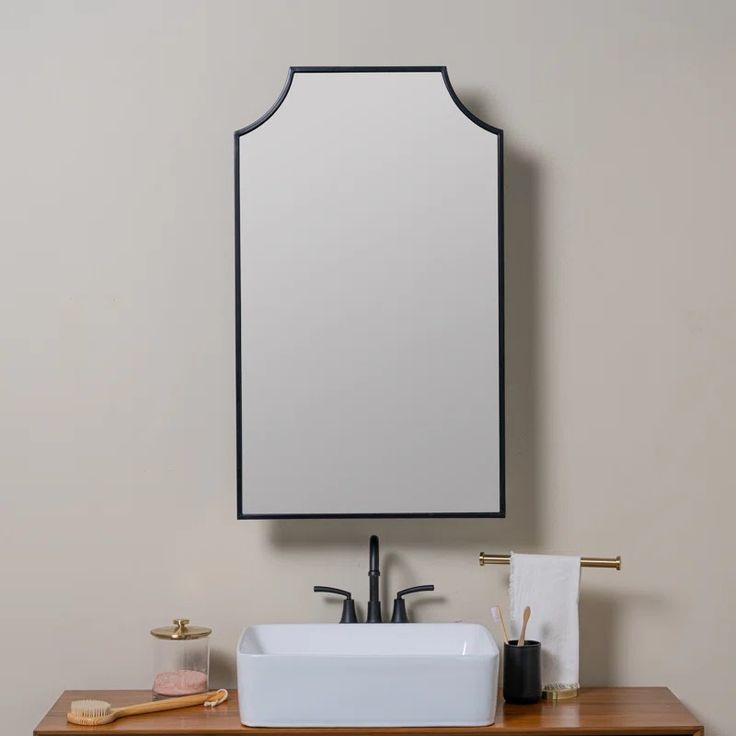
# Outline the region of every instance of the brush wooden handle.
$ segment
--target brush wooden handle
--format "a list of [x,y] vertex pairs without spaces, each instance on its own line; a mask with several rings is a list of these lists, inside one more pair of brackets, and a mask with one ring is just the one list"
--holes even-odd
[[524,608],[523,617],[523,621],[519,637],[517,644],[519,646],[524,646],[526,630],[527,626],[531,613],[530,607],[528,606]]
[[491,608],[495,619],[496,615],[502,629],[504,639],[504,643],[508,643],[509,639],[502,612],[500,606],[495,606]]
[[217,695],[219,691],[208,692],[156,701],[113,708],[112,711],[116,719],[121,717],[144,714],[175,709],[185,707],[189,707],[203,704],[207,700]]

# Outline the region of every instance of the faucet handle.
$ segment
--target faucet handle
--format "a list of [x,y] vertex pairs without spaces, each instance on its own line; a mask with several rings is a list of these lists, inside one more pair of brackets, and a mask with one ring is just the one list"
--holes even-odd
[[391,623],[409,623],[405,602],[403,598],[404,595],[425,591],[434,591],[434,585],[431,584],[427,585],[421,585],[412,587],[398,591],[395,598],[391,620]]
[[354,601],[351,592],[342,589],[326,586],[315,585],[313,589],[316,592],[322,592],[345,596],[342,611],[342,615],[339,623],[358,623],[357,618]]

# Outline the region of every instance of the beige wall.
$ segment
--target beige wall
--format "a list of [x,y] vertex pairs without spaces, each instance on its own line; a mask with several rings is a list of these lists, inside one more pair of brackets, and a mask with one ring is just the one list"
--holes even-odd
[[[586,684],[668,685],[707,723],[710,734],[725,736],[736,721],[732,624],[736,600],[734,523],[736,256],[733,233],[736,10],[730,2],[89,2],[16,2],[0,7],[0,494],[0,637],[3,733],[25,734],[63,688],[144,687],[150,683],[150,628],[180,614],[214,627],[215,682],[232,685],[234,643],[244,624],[267,621],[332,621],[338,610],[309,591],[313,583],[340,585],[366,598],[367,535],[382,535],[387,588],[433,581],[438,596],[413,609],[421,620],[488,620],[488,608],[505,597],[505,570],[476,566],[477,551],[532,550],[624,555],[624,572],[585,571],[583,584],[582,677]],[[240,522],[235,520],[231,131],[257,117],[276,99],[289,64],[447,64],[455,87],[472,110],[507,131],[508,518],[502,521]]]

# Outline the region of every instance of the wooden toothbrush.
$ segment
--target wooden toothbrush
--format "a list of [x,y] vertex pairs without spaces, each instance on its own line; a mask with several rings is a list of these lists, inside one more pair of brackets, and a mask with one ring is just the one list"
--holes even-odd
[[525,637],[527,625],[531,614],[531,610],[529,606],[526,606],[523,613],[523,620],[521,629],[519,637],[517,644],[519,646],[524,646],[525,641]]
[[67,715],[67,721],[75,725],[92,726],[107,724],[123,717],[157,712],[203,704],[212,708],[228,699],[228,691],[224,689],[144,703],[113,708],[109,702],[89,699],[71,702],[71,710]]
[[503,617],[501,610],[499,606],[493,606],[491,609],[492,616],[495,622],[500,625],[502,630],[504,639],[504,643],[508,643],[508,636]]

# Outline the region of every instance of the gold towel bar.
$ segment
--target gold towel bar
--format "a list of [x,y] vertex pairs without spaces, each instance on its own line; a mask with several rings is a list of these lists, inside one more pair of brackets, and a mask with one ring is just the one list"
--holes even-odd
[[[581,567],[607,568],[621,570],[621,555],[614,558],[586,557],[581,557]],[[510,564],[511,554],[493,555],[481,552],[479,556],[479,564],[482,566],[490,564],[502,564],[506,565]]]

